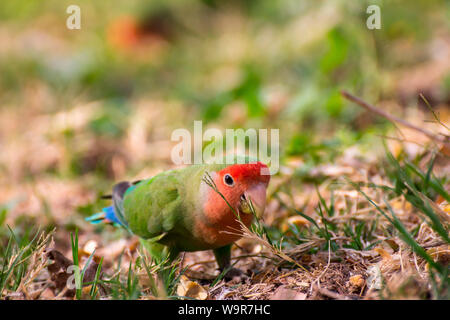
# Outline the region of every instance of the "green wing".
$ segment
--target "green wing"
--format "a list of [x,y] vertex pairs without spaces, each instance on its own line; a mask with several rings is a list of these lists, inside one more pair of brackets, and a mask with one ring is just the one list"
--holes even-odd
[[181,184],[176,170],[161,173],[147,180],[143,180],[125,193],[123,202],[124,214],[130,230],[137,235],[144,238],[152,238],[157,237],[174,229],[181,218],[183,209],[183,205],[180,193]]

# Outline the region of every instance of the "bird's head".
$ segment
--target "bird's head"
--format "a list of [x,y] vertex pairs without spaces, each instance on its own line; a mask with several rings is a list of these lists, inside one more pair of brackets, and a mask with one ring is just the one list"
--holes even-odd
[[[253,210],[257,217],[261,217],[264,211],[266,202],[266,191],[270,178],[269,170],[267,166],[260,162],[253,162],[255,163],[234,164],[214,173],[212,178],[218,190],[225,198],[230,205],[242,215],[251,215]],[[218,193],[213,191],[215,194],[209,200],[217,201],[218,205],[224,206],[228,206]]]

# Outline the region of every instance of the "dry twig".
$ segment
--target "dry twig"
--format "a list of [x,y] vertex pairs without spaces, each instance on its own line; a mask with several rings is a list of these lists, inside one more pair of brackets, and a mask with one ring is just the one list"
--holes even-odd
[[398,123],[404,126],[417,131],[423,134],[432,140],[437,142],[442,143],[448,148],[450,148],[449,137],[447,136],[439,136],[425,129],[419,127],[405,120],[390,114],[366,102],[360,98],[353,95],[346,91],[341,91],[342,96],[351,101],[355,103],[369,111],[387,119],[388,120],[394,123]]

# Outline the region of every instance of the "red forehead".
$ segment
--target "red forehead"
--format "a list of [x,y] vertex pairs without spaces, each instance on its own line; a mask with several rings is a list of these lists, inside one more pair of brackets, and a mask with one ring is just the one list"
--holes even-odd
[[253,180],[257,180],[259,181],[268,183],[270,179],[269,171],[268,166],[260,162],[254,162],[256,163],[238,164],[231,165],[220,171],[217,173],[222,177],[228,173],[235,179],[239,181]]

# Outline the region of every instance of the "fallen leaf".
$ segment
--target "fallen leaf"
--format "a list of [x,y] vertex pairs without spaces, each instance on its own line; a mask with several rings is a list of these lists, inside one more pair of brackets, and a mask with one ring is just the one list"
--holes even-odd
[[401,199],[397,199],[391,202],[391,204],[392,208],[398,210],[402,210],[406,212],[410,211],[412,210],[412,206],[411,203],[405,201]]
[[56,250],[52,249],[47,252],[47,256],[52,260],[55,262],[54,263],[48,266],[49,271],[51,272],[55,272],[61,269],[67,270],[66,269],[73,264],[72,261],[65,257],[63,254]]
[[392,256],[384,249],[380,247],[377,247],[373,250],[376,251],[383,259],[388,260],[392,259]]
[[[67,287],[68,280],[71,275],[72,274],[67,272],[69,267],[73,265],[73,262],[64,256],[63,254],[56,250],[53,249],[47,252],[48,258],[54,262],[47,267],[50,274],[50,278],[54,284],[54,288],[56,291],[56,293],[54,289],[54,294],[56,295]],[[64,295],[64,296],[69,297],[73,297],[75,293],[75,289],[68,289]]]
[[352,276],[349,278],[349,282],[352,286],[360,288],[365,284],[365,280],[364,279],[361,275],[357,274],[357,275]]
[[118,240],[113,242],[108,245],[108,246],[100,248],[96,250],[96,254],[100,256],[109,257],[107,258],[112,260],[116,259],[125,249],[127,249],[128,244],[126,239],[120,239]]
[[180,278],[180,282],[177,288],[177,295],[179,296],[197,299],[198,300],[206,300],[208,297],[208,292],[200,285],[196,282],[190,280],[184,275],[183,274]]
[[[95,280],[95,277],[99,264],[97,263],[92,259],[90,263],[87,267],[84,274],[83,282],[91,282]],[[100,276],[99,276],[101,279],[101,272],[100,270]]]
[[292,289],[286,288],[285,286],[281,286],[276,289],[276,290],[272,296],[271,296],[270,300],[305,300],[307,295],[305,293]]
[[[260,248],[256,248],[260,245],[252,239],[244,238],[240,238],[236,243],[239,247],[245,250],[246,252],[251,253],[258,253],[261,251]],[[259,252],[254,252],[257,251]]]
[[282,225],[282,232],[286,233],[287,232],[289,231],[290,227],[290,225],[294,225],[300,228],[309,224],[309,221],[306,219],[298,215],[294,216],[292,216],[287,219]]
[[386,239],[385,241],[394,252],[398,251],[400,247],[395,240],[391,239]]
[[[54,262],[47,267],[50,274],[50,278],[54,284],[54,288],[58,291],[53,293],[56,295],[67,287],[67,290],[64,295],[66,297],[73,297],[75,294],[75,289],[68,289],[67,285],[70,277],[73,276],[73,271],[69,272],[69,267],[73,265],[73,263],[70,259],[66,258],[63,254],[56,250],[53,249],[47,252],[47,256]],[[98,266],[98,264],[92,259],[90,263],[87,267],[84,274],[83,283],[91,282],[94,281]],[[101,279],[101,273],[100,276]]]
[[41,292],[43,293],[40,293],[39,298],[44,300],[48,300],[56,298],[53,292],[50,288],[46,288],[46,289]]

